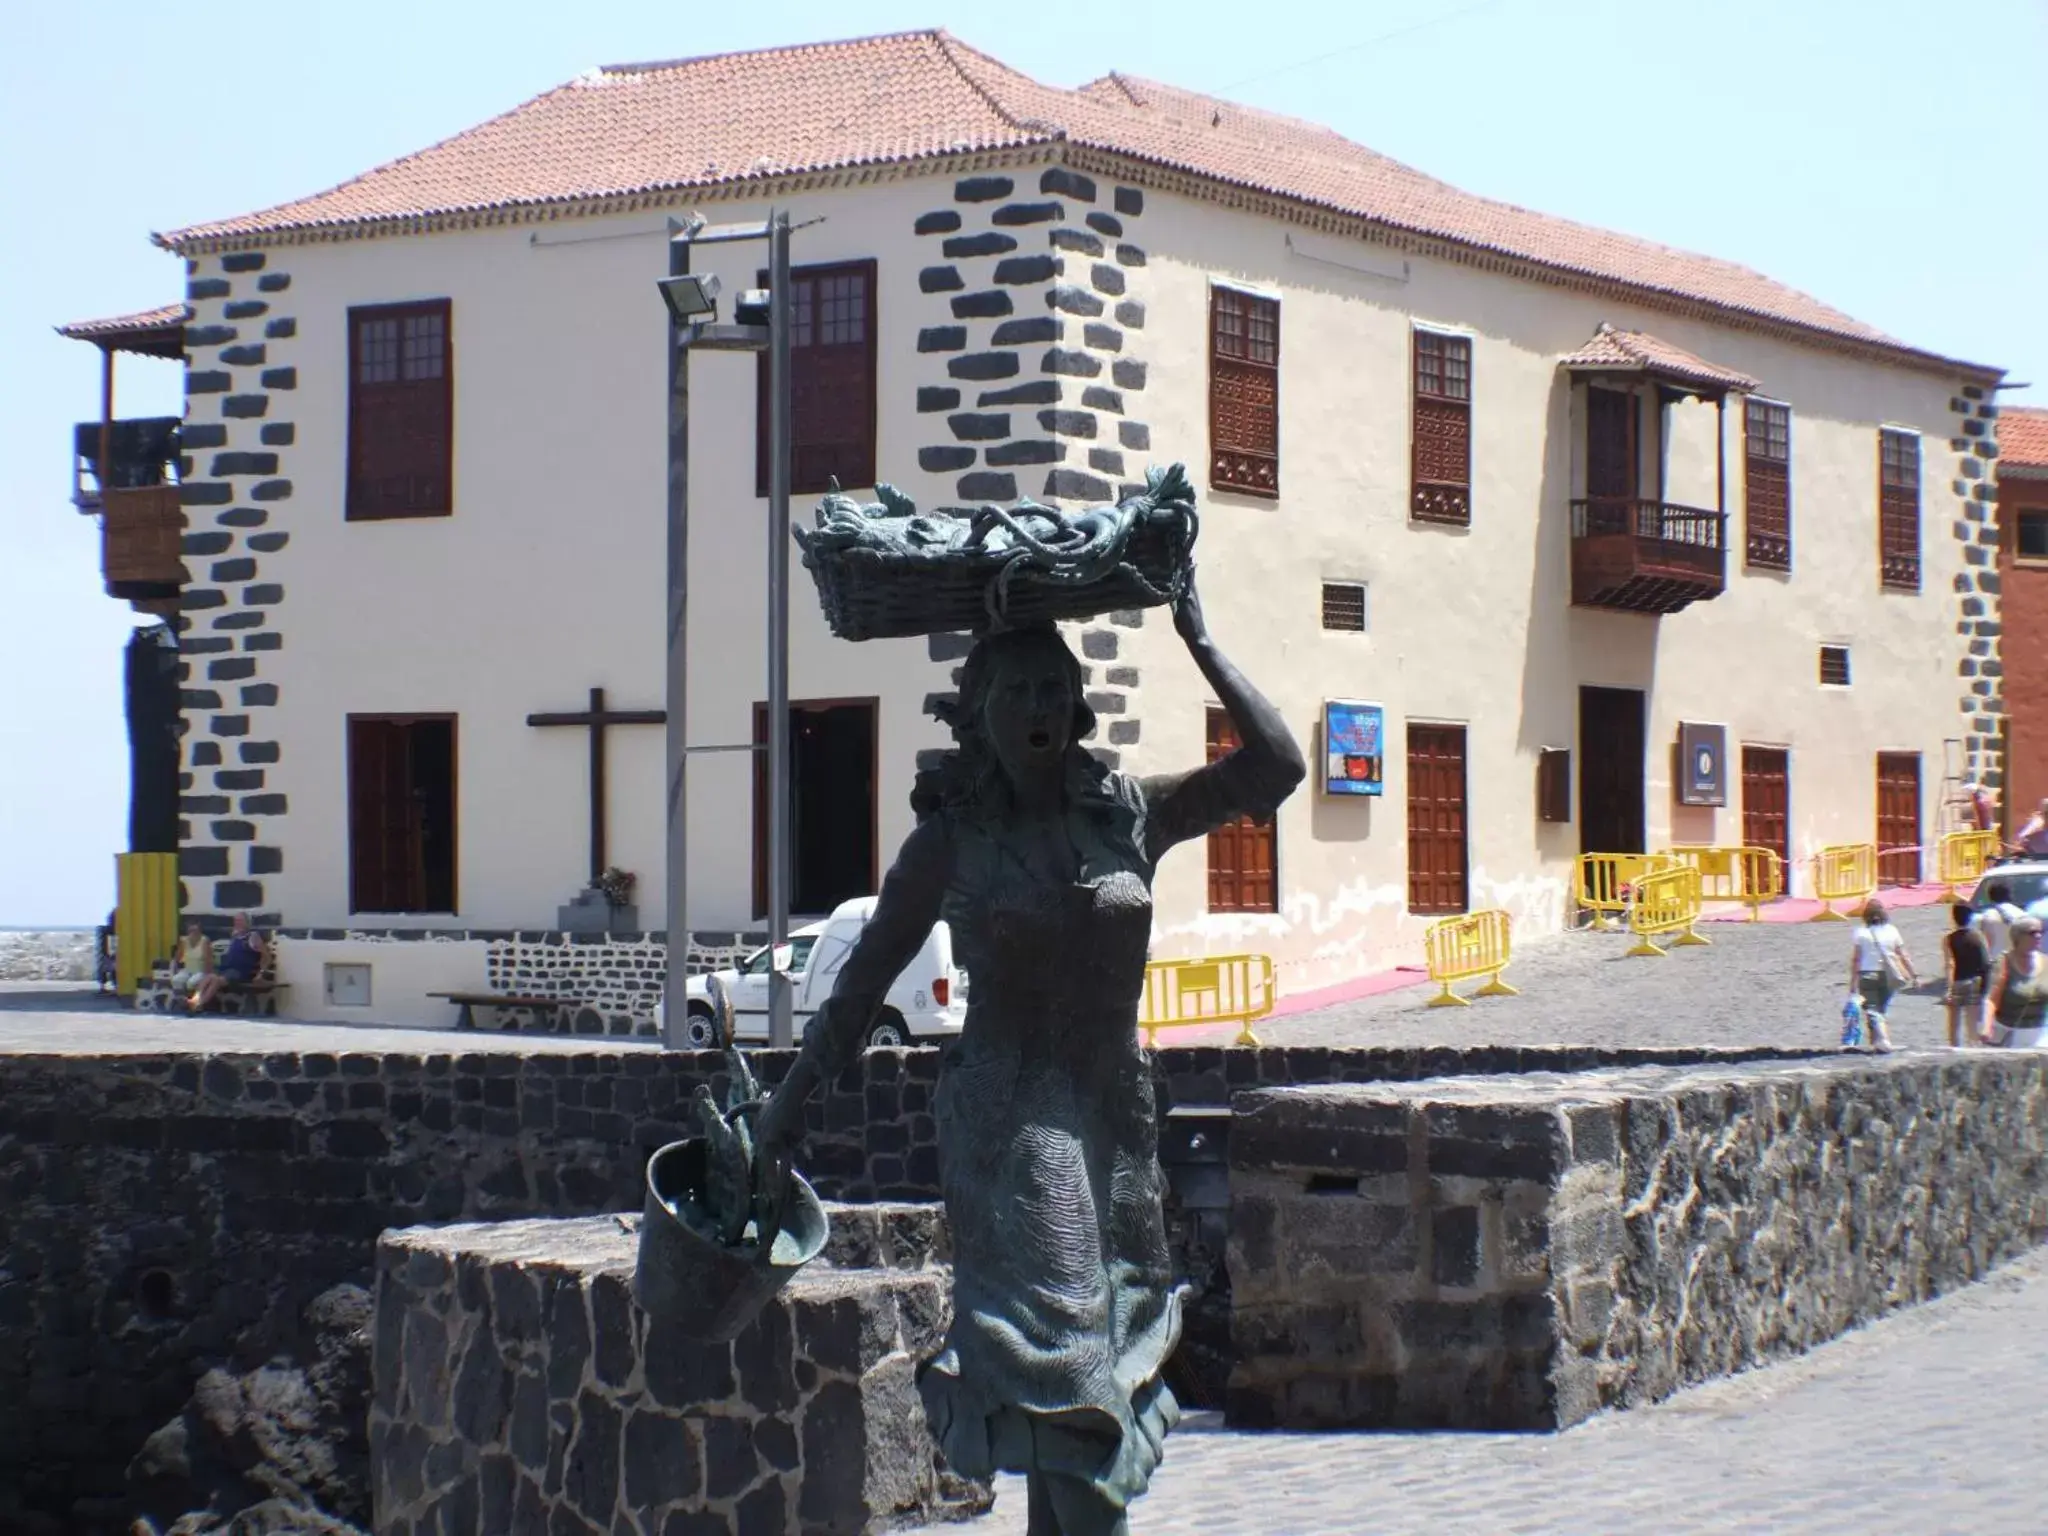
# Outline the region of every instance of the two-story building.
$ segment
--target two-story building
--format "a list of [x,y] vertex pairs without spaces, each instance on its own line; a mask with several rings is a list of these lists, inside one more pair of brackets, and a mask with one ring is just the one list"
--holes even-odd
[[2048,798],[2048,409],[2006,406],[2001,413],[1996,475],[2000,530],[2000,632],[1996,650],[1976,653],[1984,658],[1996,654],[2003,671],[2001,686],[2007,708],[2006,781],[2003,807],[2006,835],[2016,835],[2037,805]]
[[[475,129],[304,200],[162,236],[188,264],[183,868],[194,909],[267,912],[291,932],[296,1011],[329,1011],[328,964],[372,965],[376,1014],[441,1018],[420,993],[454,984],[590,985],[603,967],[652,976],[641,940],[569,947],[539,936],[600,858],[638,873],[640,926],[662,931],[663,733],[648,723],[552,729],[531,716],[658,712],[663,702],[668,327],[657,293],[673,216],[798,219],[794,484],[800,498],[890,480],[925,505],[1112,499],[1159,462],[1186,460],[1204,499],[1198,560],[1211,628],[1316,750],[1319,772],[1270,827],[1238,826],[1170,859],[1158,878],[1157,953],[1269,951],[1296,990],[1416,956],[1423,924],[1441,913],[1501,905],[1528,936],[1563,924],[1574,856],[1681,842],[1760,842],[1798,864],[1823,844],[1879,841],[1888,879],[1916,879],[1952,786],[1998,773],[1997,578],[1988,465],[1998,370],[1925,352],[1746,268],[1471,196],[1314,126],[1116,74],[1069,91],[1041,85],[939,32],[592,71]],[[872,888],[912,820],[906,798],[917,752],[946,744],[926,702],[951,687],[959,643],[831,639],[797,569],[791,644],[796,907],[809,914]],[[762,732],[766,469],[755,361],[706,353],[690,363],[691,741],[744,745]],[[1226,745],[1227,723],[1157,614],[1075,627],[1107,753],[1137,772],[1187,767]],[[696,759],[688,809],[693,931],[750,930],[763,910],[762,777],[740,752]],[[755,284],[756,250],[700,248],[729,291]]]

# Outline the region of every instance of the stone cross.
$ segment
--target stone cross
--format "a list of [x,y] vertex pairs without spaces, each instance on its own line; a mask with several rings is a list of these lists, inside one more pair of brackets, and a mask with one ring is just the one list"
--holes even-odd
[[592,687],[589,694],[589,706],[586,711],[529,714],[526,723],[534,727],[565,726],[586,726],[589,732],[590,854],[590,878],[594,884],[606,869],[606,769],[605,734],[607,726],[666,724],[666,710],[609,711],[603,687]]

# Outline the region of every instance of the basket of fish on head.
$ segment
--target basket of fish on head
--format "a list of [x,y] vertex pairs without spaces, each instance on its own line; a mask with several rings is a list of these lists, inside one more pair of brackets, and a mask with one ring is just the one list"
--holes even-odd
[[920,513],[910,498],[888,484],[877,487],[877,503],[861,504],[835,490],[818,507],[815,528],[794,530],[832,633],[846,640],[994,630],[1171,604],[1186,586],[1198,527],[1193,490],[1181,464],[1150,471],[1144,491],[1119,503],[1071,512],[1023,501],[1011,508],[943,509]]
[[755,1155],[750,1122],[764,1098],[742,1052],[731,1048],[730,1002],[713,978],[713,1009],[724,1017],[728,1068],[725,1107],[721,1110],[708,1086],[698,1084],[689,1110],[698,1135],[661,1147],[649,1160],[634,1282],[635,1297],[644,1311],[672,1323],[680,1335],[704,1343],[731,1341],[805,1265],[822,1253],[829,1235],[828,1215],[814,1190],[802,1176],[790,1170],[783,1204],[772,1209],[756,1198]]

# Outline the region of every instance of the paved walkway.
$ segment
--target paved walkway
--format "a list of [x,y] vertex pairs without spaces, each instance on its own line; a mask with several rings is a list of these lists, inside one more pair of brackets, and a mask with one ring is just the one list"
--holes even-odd
[[[1768,1532],[1775,1536],[2016,1536],[2048,1530],[2048,1460],[2034,1427],[2048,1374],[2048,1255],[2035,1255],[1952,1297],[1893,1316],[1798,1359],[1693,1390],[1646,1410],[1609,1414],[1561,1435],[1429,1434],[1288,1435],[1229,1432],[1211,1415],[1195,1416],[1169,1443],[1167,1461],[1131,1520],[1134,1536],[1492,1536],[1497,1533]],[[1026,1512],[1021,1481],[1005,1478],[993,1514],[969,1526],[927,1527],[986,1536],[1023,1536]]]

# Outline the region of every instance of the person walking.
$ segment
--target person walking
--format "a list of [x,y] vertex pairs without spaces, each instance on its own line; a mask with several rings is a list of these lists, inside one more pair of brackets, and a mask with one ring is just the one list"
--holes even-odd
[[1986,942],[1989,969],[1994,971],[2009,947],[2011,924],[2023,913],[2013,902],[2009,884],[1997,880],[1988,886],[1988,905],[1977,914],[1975,923]]
[[2044,799],[2039,804],[2035,813],[2023,826],[2015,839],[2014,846],[2022,853],[2034,858],[2048,856],[2048,799]]
[[1861,999],[1874,1050],[1888,1054],[1893,1048],[1887,1028],[1886,1012],[1891,999],[1902,985],[1917,985],[1919,979],[1898,928],[1891,923],[1883,903],[1872,898],[1863,909],[1862,922],[1853,935],[1849,988]]
[[2011,948],[1995,972],[1990,985],[1981,1038],[1986,1045],[2007,1048],[2036,1048],[2041,1045],[2048,1016],[2048,966],[2043,965],[2040,953],[2042,925],[2039,919],[2024,914],[2011,927]]
[[1953,927],[1944,940],[1947,981],[1945,996],[1949,1047],[1962,1049],[1970,1032],[1965,1025],[1965,1014],[1981,1022],[1990,963],[1986,938],[1973,924],[1972,908],[1966,903],[1956,902],[1951,909]]

